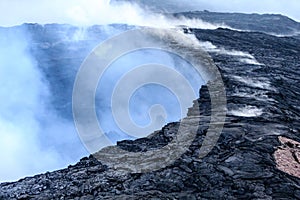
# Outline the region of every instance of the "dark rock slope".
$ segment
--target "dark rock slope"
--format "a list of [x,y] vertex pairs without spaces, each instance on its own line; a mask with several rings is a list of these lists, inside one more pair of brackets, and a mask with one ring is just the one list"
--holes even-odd
[[231,27],[236,29],[263,32],[282,35],[281,34],[289,35],[300,34],[300,24],[297,22],[285,16],[278,14],[255,14],[233,13],[226,13],[203,11],[199,11],[206,7],[200,1],[194,0],[187,1],[183,4],[181,0],[167,0],[163,1],[155,0],[111,0],[111,4],[122,2],[127,2],[134,3],[153,12],[160,13],[176,13],[171,16],[180,17],[184,17],[196,19],[201,19],[204,21],[212,23],[223,24]]
[[233,28],[241,30],[257,31],[262,32],[281,35],[289,35],[300,34],[300,24],[297,22],[285,16],[278,14],[254,14],[232,13],[223,13],[204,11],[196,11],[192,12],[186,12],[173,14],[177,17],[183,16],[189,18],[194,18],[203,20],[211,23],[224,24]]
[[[279,135],[300,143],[300,40],[293,37],[278,37],[256,32],[241,32],[224,29],[215,30],[191,30],[200,41],[206,41],[205,46],[221,72],[226,89],[228,112],[225,125],[217,144],[209,154],[202,159],[198,159],[198,152],[208,127],[208,121],[202,121],[195,140],[187,152],[183,155],[170,166],[157,171],[145,173],[124,173],[116,171],[102,164],[92,156],[83,159],[75,165],[62,170],[26,178],[14,183],[4,183],[0,185],[0,199],[124,199],[300,199],[300,177],[293,176],[278,169],[274,154],[281,144],[279,140]],[[136,152],[160,147],[165,145],[175,137],[178,123],[172,123],[147,138],[139,139],[135,141],[123,141],[118,143],[119,148]],[[210,98],[207,86],[203,86],[200,91],[200,111],[205,116],[210,114]],[[300,147],[294,146],[295,151]],[[241,51],[249,53],[243,55]],[[194,113],[191,108],[189,114]],[[292,159],[298,159],[297,155]]]

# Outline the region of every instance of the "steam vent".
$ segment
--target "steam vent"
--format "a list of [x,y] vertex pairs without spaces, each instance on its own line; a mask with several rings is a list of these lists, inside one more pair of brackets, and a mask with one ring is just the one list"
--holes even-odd
[[[209,23],[224,24],[229,28],[203,29],[196,27],[186,27],[179,33],[195,37],[204,50],[209,54],[219,71],[224,84],[226,95],[226,118],[220,137],[207,155],[199,158],[199,151],[208,132],[212,113],[211,96],[219,94],[209,92],[209,86],[215,84],[214,79],[201,86],[198,99],[194,99],[194,104],[188,111],[187,118],[200,111],[201,117],[198,123],[189,125],[196,127],[196,136],[185,152],[169,165],[153,171],[127,172],[96,158],[98,156],[111,156],[109,150],[120,149],[130,153],[146,152],[162,148],[175,139],[181,122],[172,122],[144,138],[120,141],[113,147],[103,149],[88,157],[82,158],[79,162],[64,169],[24,178],[17,182],[0,183],[0,199],[41,199],[118,199],[122,200],[143,199],[258,199],[300,199],[300,34],[300,23],[281,15],[269,15],[217,13],[205,11],[170,14],[174,18],[200,19]],[[16,31],[25,29],[31,36],[33,41],[30,50],[38,59],[37,64],[42,67],[44,62],[49,66],[72,65],[80,66],[87,53],[99,43],[99,37],[104,29],[100,26],[92,26],[86,29],[86,37],[78,42],[60,41],[54,36],[58,33],[70,34],[80,29],[74,26],[54,24],[43,25],[35,24],[24,24],[11,28],[1,28],[1,31]],[[56,91],[63,86],[67,92],[63,94],[57,92],[58,101],[64,101],[65,95],[72,92],[72,84],[69,88],[68,81],[75,79],[76,71],[66,79],[55,76],[59,68],[43,68],[45,74],[60,81],[60,86],[52,86],[51,90]],[[67,117],[71,111],[71,105],[56,108]],[[115,30],[133,29],[127,25],[114,24],[109,26]],[[70,47],[67,54],[61,54],[65,46]],[[170,156],[156,154],[157,159]]]

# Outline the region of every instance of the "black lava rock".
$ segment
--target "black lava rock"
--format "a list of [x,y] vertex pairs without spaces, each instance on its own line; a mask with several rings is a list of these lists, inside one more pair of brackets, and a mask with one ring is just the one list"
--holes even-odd
[[[171,165],[157,171],[142,173],[124,173],[116,171],[98,161],[92,156],[83,159],[75,165],[62,170],[26,178],[13,183],[0,183],[0,199],[146,199],[300,199],[300,178],[288,174],[278,169],[273,154],[280,143],[277,136],[283,136],[300,142],[300,40],[295,37],[278,37],[266,34],[264,29],[260,32],[245,32],[226,29],[208,30],[193,29],[193,33],[201,41],[209,42],[223,51],[208,51],[221,72],[226,89],[228,112],[226,122],[219,140],[211,152],[204,158],[198,159],[198,152],[208,128],[209,120],[202,121],[196,137],[188,151],[184,154]],[[129,152],[144,152],[165,146],[175,138],[179,123],[171,123],[148,137],[132,141],[122,141],[118,143],[118,147]],[[210,116],[210,97],[207,86],[203,86],[200,91],[199,108],[203,116]],[[248,60],[237,52],[248,52]],[[35,27],[34,30],[46,31],[37,25],[29,25]],[[191,115],[198,104],[189,110],[189,115]],[[210,17],[205,13],[198,13],[202,17]],[[273,27],[275,31],[283,28]],[[44,41],[48,38],[37,37]],[[197,13],[191,13],[188,15],[196,15]]]

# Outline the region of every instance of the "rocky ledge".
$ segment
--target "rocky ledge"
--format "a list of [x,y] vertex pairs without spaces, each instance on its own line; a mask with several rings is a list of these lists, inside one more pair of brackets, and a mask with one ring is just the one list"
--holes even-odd
[[[207,86],[203,86],[200,91],[200,97],[194,104],[198,105],[203,116],[196,137],[188,151],[184,154],[171,165],[157,171],[142,173],[126,173],[114,170],[110,167],[103,164],[92,156],[82,159],[75,165],[62,170],[26,178],[13,183],[1,183],[0,188],[0,199],[168,199],[300,199],[299,155],[300,125],[300,40],[294,37],[277,37],[255,32],[240,32],[226,29],[208,30],[196,30],[191,31],[202,43],[204,48],[209,52],[220,71],[226,88],[227,104],[228,113],[222,133],[217,143],[209,154],[202,159],[198,157],[200,147],[207,132],[209,122],[205,116],[210,116],[210,96]],[[175,138],[179,123],[171,123],[147,138],[143,138],[133,141],[120,141],[117,146],[129,152],[141,152],[163,147]],[[189,115],[193,114],[195,107],[190,109]]]

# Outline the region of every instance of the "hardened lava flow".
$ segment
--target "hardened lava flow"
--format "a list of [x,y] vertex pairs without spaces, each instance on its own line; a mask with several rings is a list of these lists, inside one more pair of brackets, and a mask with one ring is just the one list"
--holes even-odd
[[[190,34],[194,34],[199,41],[203,49],[207,51],[220,71],[226,92],[227,106],[228,111],[223,129],[217,143],[206,157],[199,159],[199,150],[208,130],[211,112],[211,98],[208,88],[212,81],[201,87],[199,99],[195,100],[193,107],[189,109],[188,116],[193,116],[195,110],[199,110],[202,116],[196,131],[196,136],[186,152],[170,165],[156,171],[141,173],[126,173],[115,170],[99,161],[92,156],[81,159],[78,163],[61,170],[30,177],[11,183],[1,183],[0,188],[0,199],[149,199],[153,198],[166,199],[300,199],[299,153],[300,131],[300,43],[299,36],[287,36],[281,37],[265,33],[265,24],[260,32],[258,21],[255,31],[239,31],[227,29],[205,30],[191,28]],[[167,125],[160,130],[145,138],[141,138],[133,141],[123,141],[117,143],[118,147],[129,152],[145,152],[164,147],[175,138],[179,125],[178,121]],[[32,34],[36,36],[41,27],[28,24]],[[53,46],[43,50],[53,55],[57,53],[57,47]],[[97,26],[89,30],[91,34],[97,35]],[[47,32],[59,29],[61,25],[56,25]],[[43,45],[33,47],[33,51],[37,52]],[[92,40],[80,41],[88,44]],[[74,45],[74,51],[79,48]],[[284,24],[284,20],[277,24]],[[46,62],[54,62],[52,59]]]

